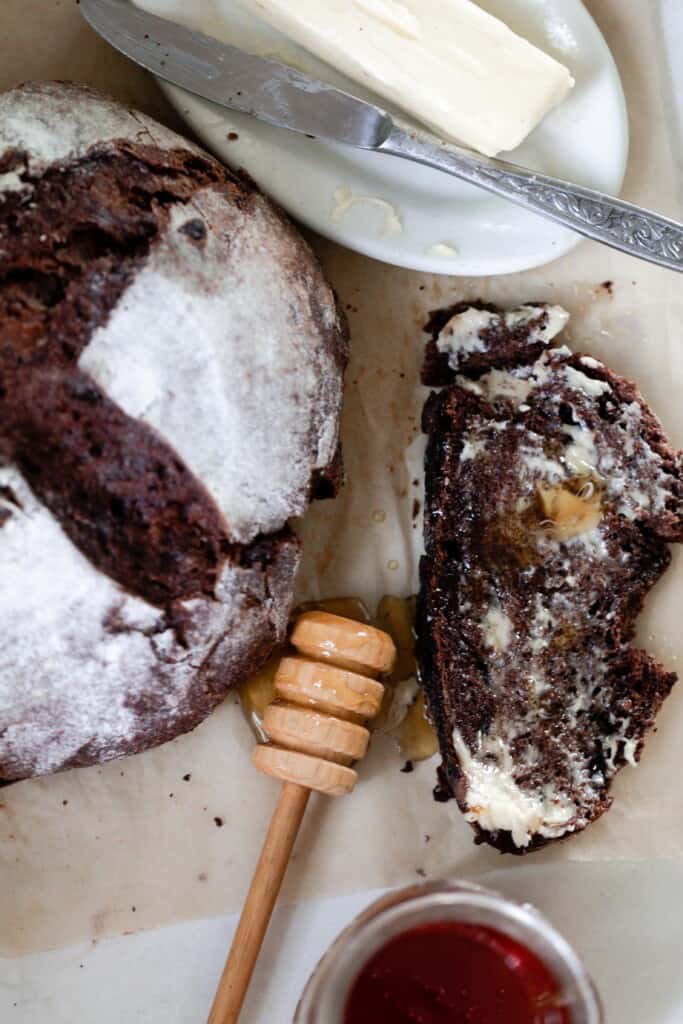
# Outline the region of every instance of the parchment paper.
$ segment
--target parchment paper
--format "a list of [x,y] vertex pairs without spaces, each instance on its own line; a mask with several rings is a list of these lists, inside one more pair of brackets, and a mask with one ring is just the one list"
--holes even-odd
[[[532,299],[558,301],[572,312],[569,340],[638,382],[676,445],[683,446],[683,301],[678,277],[586,242],[568,258],[535,272],[490,280],[430,277],[383,266],[324,242],[314,243],[348,312],[354,338],[344,417],[344,444],[349,483],[336,502],[317,505],[302,527],[307,552],[299,587],[301,597],[355,595],[373,605],[383,593],[414,593],[420,540],[412,515],[414,497],[421,499],[419,416],[424,394],[417,381],[423,341],[420,331],[428,310],[459,299],[479,297],[509,304]],[[241,903],[277,793],[277,785],[255,773],[249,760],[253,739],[233,696],[195,733],[135,758],[16,785],[0,792],[0,954],[11,955],[233,910]],[[423,872],[430,876],[484,871],[501,863],[496,853],[472,846],[472,833],[454,806],[433,803],[434,763],[421,764],[413,774],[403,774],[391,740],[378,736],[362,769],[362,783],[352,798],[340,801],[313,798],[282,898],[292,901],[401,882]],[[639,769],[625,768],[616,783],[614,809],[581,835],[532,856],[535,861],[633,859],[683,855],[683,804],[679,791],[679,750],[683,732],[683,684],[667,702]],[[653,22],[654,4],[596,0],[590,5],[610,43],[624,78],[631,119],[632,147],[625,197],[679,216],[660,50]],[[681,615],[683,560],[676,551],[672,568],[655,590],[641,622],[640,640],[669,667],[683,666]],[[80,25],[45,1],[44,29],[51,15],[66,41],[58,61],[50,50],[43,74],[67,77]],[[3,0],[0,28],[21,38],[27,13],[23,0]],[[106,63],[107,87],[120,80],[143,92],[137,73]],[[9,61],[2,69],[3,86],[26,78],[21,63]],[[100,84],[103,72],[80,57],[76,74]],[[143,97],[147,109],[161,103],[152,93]],[[614,281],[612,293],[600,283]]]

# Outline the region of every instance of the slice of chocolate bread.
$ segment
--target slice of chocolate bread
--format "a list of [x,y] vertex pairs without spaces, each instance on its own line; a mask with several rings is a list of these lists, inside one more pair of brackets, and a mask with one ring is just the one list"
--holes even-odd
[[422,562],[418,620],[420,672],[429,714],[439,736],[442,758],[441,777],[480,839],[504,851],[522,853],[583,828],[610,807],[610,782],[622,765],[639,760],[645,736],[676,678],[631,644],[636,620],[646,594],[670,562],[667,542],[683,540],[683,455],[673,451],[636,387],[592,358],[547,345],[568,319],[563,309],[538,305],[502,313],[493,307],[463,305],[432,315],[423,381],[445,386],[427,399],[422,425],[429,438],[426,459],[425,555]]

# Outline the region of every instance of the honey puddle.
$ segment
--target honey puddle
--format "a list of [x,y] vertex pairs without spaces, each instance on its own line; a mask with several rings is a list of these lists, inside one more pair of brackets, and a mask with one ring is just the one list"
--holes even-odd
[[[437,752],[438,744],[435,733],[425,716],[424,698],[417,685],[417,669],[415,655],[415,598],[404,599],[387,595],[381,599],[374,618],[360,599],[351,597],[330,599],[301,605],[295,611],[294,616],[307,611],[322,611],[373,625],[390,634],[397,648],[396,663],[391,673],[381,680],[385,687],[385,694],[380,712],[368,726],[373,731],[384,731],[395,738],[399,755],[404,761],[417,762],[427,759]],[[281,657],[294,653],[292,648],[286,646],[268,660],[266,664],[239,689],[242,710],[258,740],[262,743],[268,739],[263,726],[263,717],[266,707],[275,699],[274,679]]]
[[559,486],[549,488],[539,487],[538,494],[541,518],[540,526],[558,541],[565,541],[579,535],[590,531],[600,523],[602,516],[601,490],[599,483],[589,476],[583,476],[571,480]]

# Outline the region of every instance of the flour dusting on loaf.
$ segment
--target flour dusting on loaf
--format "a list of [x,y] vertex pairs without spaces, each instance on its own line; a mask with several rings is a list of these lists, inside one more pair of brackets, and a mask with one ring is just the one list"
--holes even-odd
[[[254,204],[248,219],[209,188],[198,192],[188,204],[171,211],[168,230],[103,326],[95,330],[78,363],[126,413],[151,425],[169,440],[191,471],[201,479],[226,516],[231,537],[245,544],[258,534],[279,530],[291,516],[301,515],[306,508],[311,471],[331,464],[338,443],[336,411],[339,397],[325,392],[338,380],[334,351],[315,353],[320,327],[311,316],[310,281],[271,272],[279,251],[286,250],[290,230],[263,199]],[[201,243],[189,244],[182,227],[188,223],[213,226]],[[333,329],[335,310],[327,307],[325,329]]]

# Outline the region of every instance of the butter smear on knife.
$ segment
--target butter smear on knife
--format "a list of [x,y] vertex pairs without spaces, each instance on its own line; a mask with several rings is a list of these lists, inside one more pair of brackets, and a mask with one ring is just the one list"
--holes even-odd
[[259,0],[239,0],[244,7],[329,64],[420,120],[446,139],[457,141],[488,155],[515,148],[555,105],[564,100],[574,83],[568,69],[469,0]]

